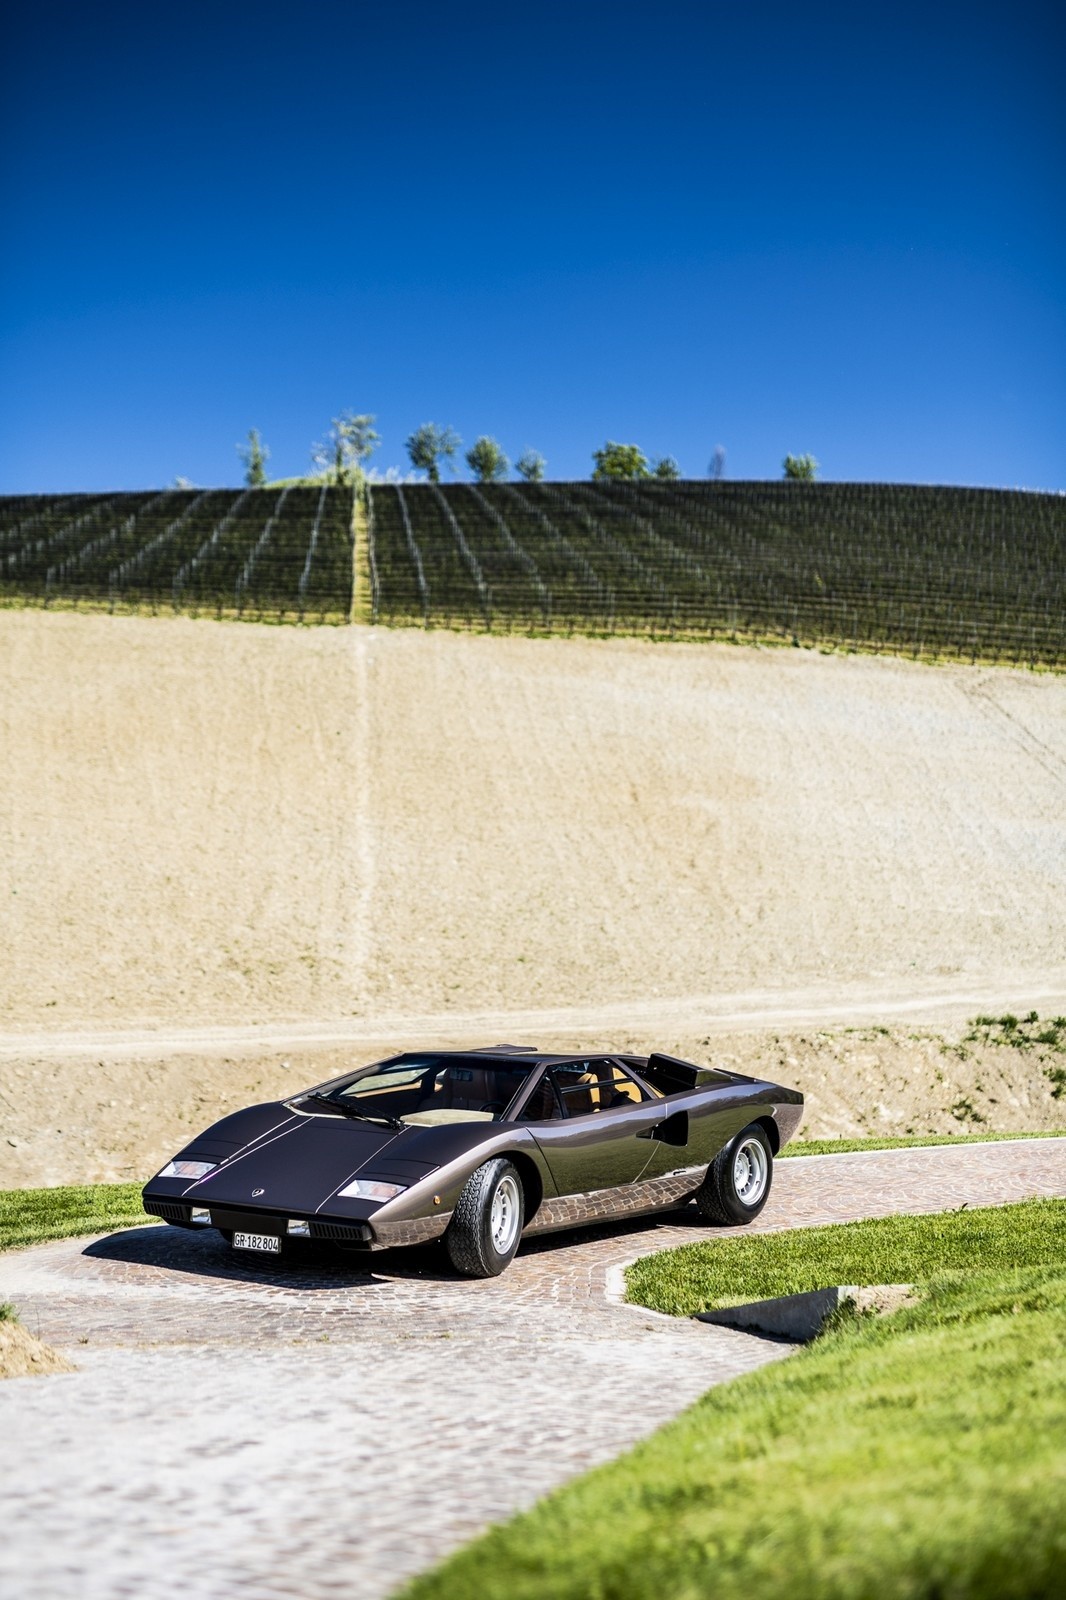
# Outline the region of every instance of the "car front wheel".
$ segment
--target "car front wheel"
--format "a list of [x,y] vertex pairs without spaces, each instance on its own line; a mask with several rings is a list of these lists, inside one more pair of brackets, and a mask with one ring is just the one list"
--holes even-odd
[[449,1259],[458,1272],[469,1277],[489,1277],[499,1275],[510,1262],[517,1249],[524,1221],[524,1196],[520,1179],[513,1165],[504,1158],[496,1158],[479,1167],[469,1178],[461,1192],[444,1240]]
[[719,1154],[709,1168],[703,1184],[695,1197],[700,1215],[710,1221],[727,1225],[743,1224],[751,1221],[763,1208],[769,1196],[773,1172],[772,1152],[765,1131],[757,1124],[751,1124],[740,1132]]

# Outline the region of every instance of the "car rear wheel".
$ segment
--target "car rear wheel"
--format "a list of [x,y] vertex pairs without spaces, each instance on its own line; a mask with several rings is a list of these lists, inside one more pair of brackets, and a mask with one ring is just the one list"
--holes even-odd
[[719,1154],[709,1168],[705,1179],[695,1198],[700,1215],[710,1221],[727,1225],[743,1224],[751,1221],[763,1208],[769,1196],[773,1172],[773,1158],[767,1134],[758,1124],[751,1124],[740,1132]]
[[489,1277],[501,1274],[517,1250],[524,1220],[524,1196],[520,1179],[513,1165],[504,1158],[496,1158],[479,1167],[469,1178],[461,1192],[444,1240],[449,1259],[458,1272],[469,1277]]

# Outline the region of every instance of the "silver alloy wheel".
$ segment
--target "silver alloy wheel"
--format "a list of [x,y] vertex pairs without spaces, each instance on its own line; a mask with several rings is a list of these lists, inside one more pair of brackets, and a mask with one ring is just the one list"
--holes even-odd
[[520,1219],[520,1199],[517,1180],[508,1173],[500,1181],[491,1200],[490,1230],[493,1246],[499,1254],[504,1255],[510,1251],[517,1237]]
[[736,1194],[743,1205],[750,1207],[756,1205],[761,1199],[767,1186],[769,1165],[765,1149],[761,1141],[755,1138],[747,1138],[738,1147],[733,1158],[733,1181]]

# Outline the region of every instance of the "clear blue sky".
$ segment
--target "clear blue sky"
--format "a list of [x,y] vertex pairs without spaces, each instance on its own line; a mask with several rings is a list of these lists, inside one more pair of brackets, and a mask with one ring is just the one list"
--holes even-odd
[[275,4],[11,3],[1,37],[7,87],[0,112],[0,492],[148,487],[183,475],[202,485],[239,482],[236,442],[258,425],[279,475],[307,470],[309,446],[343,407],[376,412],[383,441],[376,465],[405,465],[404,438],[426,419],[497,437],[511,455],[539,447],[553,477],[588,476],[591,451],[609,437],[677,458],[686,474],[701,477],[720,442],[729,477],[778,477],[784,452],[814,452],[826,478],[1066,487],[1066,24],[1061,3],[694,5]]

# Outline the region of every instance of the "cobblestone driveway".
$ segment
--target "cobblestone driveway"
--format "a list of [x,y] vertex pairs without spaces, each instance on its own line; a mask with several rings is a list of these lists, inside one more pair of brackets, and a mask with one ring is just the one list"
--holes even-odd
[[[708,1387],[788,1354],[791,1347],[729,1330],[663,1318],[615,1302],[611,1288],[624,1261],[710,1232],[691,1212],[529,1243],[499,1281],[459,1282],[432,1250],[377,1256],[355,1266],[284,1269],[237,1260],[211,1235],[152,1226],[94,1241],[62,1241],[0,1259],[0,1299],[14,1299],[27,1326],[78,1362],[74,1374],[0,1384],[0,1424],[5,1442],[0,1587],[7,1600],[93,1600],[123,1596],[146,1600],[345,1596],[371,1600],[577,1472],[612,1457],[690,1403]],[[1066,1195],[1066,1139],[789,1160],[780,1164],[759,1232],[887,1214],[999,1203],[1035,1194]]]

